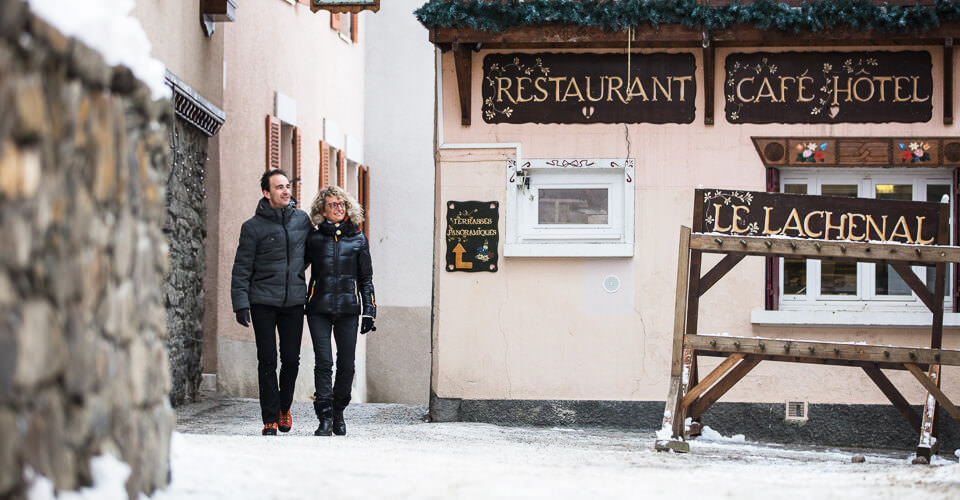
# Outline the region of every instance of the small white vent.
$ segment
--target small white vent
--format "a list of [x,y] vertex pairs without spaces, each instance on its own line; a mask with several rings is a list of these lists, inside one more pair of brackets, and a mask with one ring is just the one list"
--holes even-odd
[[615,293],[620,289],[621,285],[620,279],[614,275],[609,275],[604,278],[602,284],[603,288],[606,292],[611,293]]
[[808,420],[808,403],[800,401],[788,401],[785,406],[785,420],[796,422],[804,422]]

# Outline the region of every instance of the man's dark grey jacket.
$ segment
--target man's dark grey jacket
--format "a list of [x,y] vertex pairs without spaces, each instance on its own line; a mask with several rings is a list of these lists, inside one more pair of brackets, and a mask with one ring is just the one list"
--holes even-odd
[[305,279],[305,242],[312,225],[308,216],[304,211],[296,209],[296,201],[292,200],[286,208],[273,209],[266,198],[260,198],[255,216],[242,223],[238,247],[232,271],[231,296],[234,311],[249,308],[251,304],[285,307],[303,305],[306,301],[307,289]]

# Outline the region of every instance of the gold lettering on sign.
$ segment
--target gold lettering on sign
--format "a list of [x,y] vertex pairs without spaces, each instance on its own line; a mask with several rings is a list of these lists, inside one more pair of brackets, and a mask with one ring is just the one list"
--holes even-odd
[[748,214],[750,210],[747,206],[743,206],[735,205],[733,208],[733,214],[731,226],[733,233],[743,233],[747,232],[748,228],[744,227],[742,228],[738,226],[738,219],[739,221],[738,212],[742,209]]
[[839,229],[839,234],[836,239],[842,240],[844,236],[844,229],[847,218],[846,214],[840,215],[839,225],[835,225],[831,223],[833,213],[829,211],[825,212],[824,232],[823,239],[826,240],[830,240],[830,229]]
[[[790,213],[787,218],[787,220],[781,232],[781,234],[787,235],[787,230],[793,230],[797,232],[797,236],[802,237],[807,237],[802,227],[799,215],[795,207]],[[794,223],[791,226],[791,221]]]
[[714,220],[714,231],[721,232],[729,231],[733,226],[730,226],[725,228],[720,226],[719,219],[721,204],[714,204],[715,209]]
[[[620,91],[623,84],[622,78],[615,76],[611,76],[607,79],[608,85],[608,94],[607,101],[609,102],[613,100],[613,94],[615,93],[620,101],[625,104],[628,102],[623,96]],[[615,79],[617,83],[615,87],[613,84]]]
[[917,228],[916,235],[917,233],[916,244],[929,244],[933,242],[935,238],[926,239],[926,240],[922,239],[922,233],[923,221],[927,218],[923,216],[916,216],[917,222]]
[[909,231],[905,216],[900,216],[890,236],[891,240],[898,236],[904,237],[908,243],[914,243],[914,240]]
[[764,229],[763,234],[766,235],[780,234],[782,232],[782,228],[772,230],[769,225],[770,221],[770,213],[774,208],[766,205],[764,208]]
[[806,97],[804,95],[805,86],[804,85],[805,82],[813,83],[814,79],[813,77],[805,76],[799,76],[798,79],[798,102],[807,102],[811,101],[816,97],[812,96]]
[[747,82],[751,82],[754,80],[753,76],[748,78],[744,78],[739,81],[736,87],[736,91],[737,97],[740,101],[745,102],[753,102],[754,98],[752,97],[748,98],[743,96],[742,88],[743,84]]
[[593,98],[591,94],[591,77],[587,75],[586,80],[586,93],[587,99],[593,102],[597,102],[603,100],[604,93],[603,90],[603,82],[606,77],[600,77],[600,92],[599,97]]
[[806,233],[809,237],[814,238],[820,237],[824,233],[820,232],[815,233],[809,228],[810,218],[814,215],[824,216],[824,211],[814,211],[807,214],[804,218],[804,229]]
[[867,230],[866,235],[867,239],[870,239],[870,228],[872,227],[879,237],[879,241],[887,241],[886,235],[887,227],[887,215],[883,215],[881,219],[882,221],[882,230],[877,224],[872,215],[867,215]]
[[[812,238],[825,240],[868,241],[888,242],[893,241],[925,245],[934,243],[936,237],[926,238],[922,237],[927,216],[899,216],[891,229],[888,225],[888,215],[875,215],[852,211],[838,212],[827,210],[802,210],[792,207],[780,228],[772,220],[779,219],[785,211],[777,214],[774,206],[761,206],[763,214],[762,232],[758,231],[759,221],[751,222],[751,208],[747,205],[712,203],[712,211],[705,220],[713,224],[713,231],[735,234],[744,234],[768,236],[780,235],[789,237]],[[730,223],[726,227],[720,224],[721,215],[730,217]],[[912,219],[916,221],[915,226],[909,226]]]
[[[573,96],[578,98],[579,102],[583,102],[584,99],[578,86],[575,79],[571,78],[568,84],[565,92],[561,102],[566,102],[568,97]],[[571,93],[571,88],[575,90]]]
[[547,90],[540,85],[546,81],[546,78],[542,77],[538,77],[534,83],[535,88],[541,93],[541,97],[534,97],[534,102],[543,102],[548,98],[549,94]]
[[[509,90],[512,85],[512,79],[505,77],[496,77],[497,85],[497,101],[503,102],[501,97],[502,93],[506,93],[507,98],[512,103],[516,104],[516,102],[510,94]],[[506,86],[503,84],[506,83]]]
[[849,225],[846,239],[853,241],[861,241],[866,239],[866,230],[863,235],[857,236],[853,234],[854,229],[856,226],[856,219],[859,218],[865,222],[867,217],[862,214],[856,213],[848,213],[848,221]]

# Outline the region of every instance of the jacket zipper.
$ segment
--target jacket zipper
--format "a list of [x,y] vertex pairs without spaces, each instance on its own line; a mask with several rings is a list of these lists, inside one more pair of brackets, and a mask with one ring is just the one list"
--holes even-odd
[[283,275],[284,275],[283,283],[284,289],[284,296],[282,304],[283,308],[287,306],[288,292],[289,292],[287,283],[289,268],[290,254],[289,235],[287,227],[287,220],[281,208],[281,218],[285,236],[285,262]]

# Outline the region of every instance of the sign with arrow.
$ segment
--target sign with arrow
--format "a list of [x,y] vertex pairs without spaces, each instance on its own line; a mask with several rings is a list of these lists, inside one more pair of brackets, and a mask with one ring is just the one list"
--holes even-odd
[[446,269],[450,272],[458,271],[473,272],[496,272],[498,267],[499,221],[499,203],[495,201],[447,201],[446,254]]

